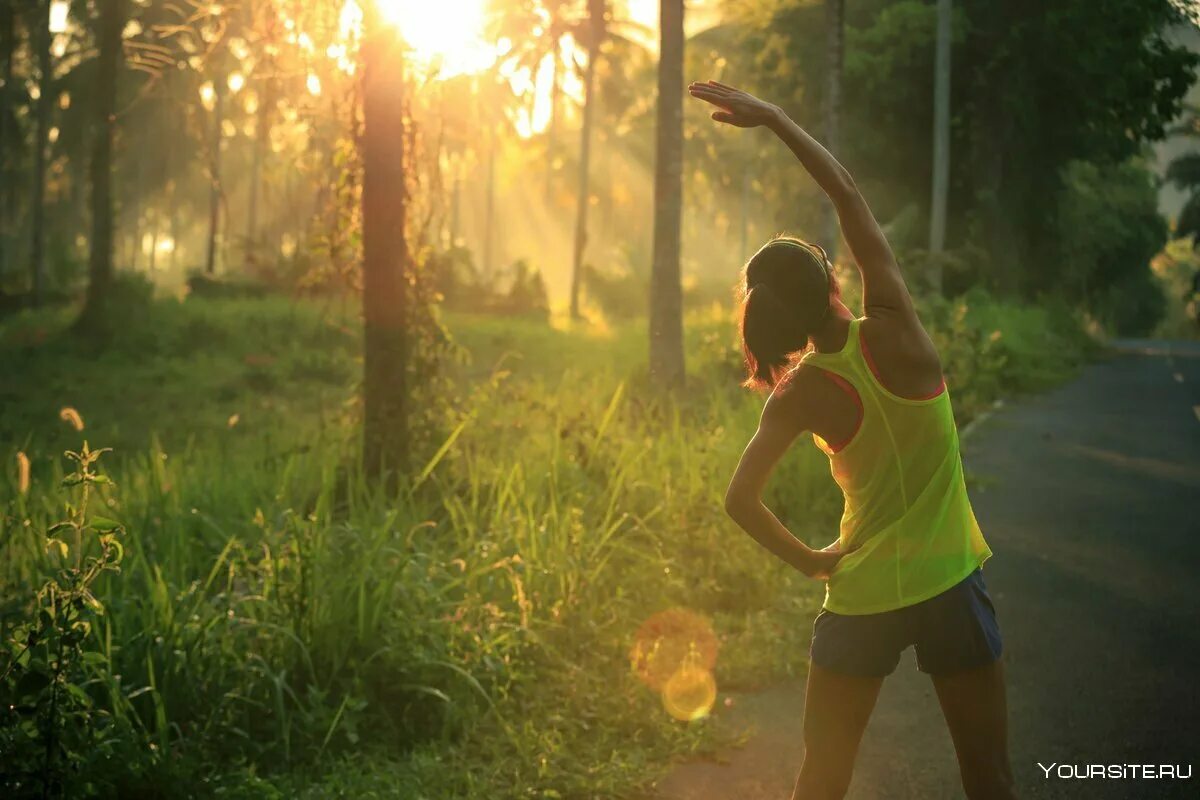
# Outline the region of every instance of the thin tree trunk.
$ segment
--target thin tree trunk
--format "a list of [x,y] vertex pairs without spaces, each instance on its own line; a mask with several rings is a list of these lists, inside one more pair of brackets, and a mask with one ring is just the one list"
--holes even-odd
[[141,199],[143,192],[143,181],[144,159],[135,159],[136,166],[134,172],[134,184],[128,217],[131,225],[131,240],[132,245],[128,265],[128,269],[136,271],[140,254],[142,250],[141,211]]
[[972,173],[975,186],[976,209],[981,223],[982,236],[990,261],[990,288],[1003,295],[1014,296],[1019,288],[1020,276],[1021,235],[1011,220],[1009,199],[1005,179],[1006,155],[1011,135],[1011,116],[995,98],[1008,89],[1006,77],[1010,68],[1002,54],[1005,37],[1012,28],[1014,12],[1006,4],[982,4],[973,16],[968,51],[979,60],[970,71],[975,110],[971,124],[972,138]]
[[89,281],[84,309],[78,324],[79,329],[91,331],[107,327],[105,305],[113,275],[113,239],[112,158],[119,59],[123,16],[122,0],[99,0],[100,22],[98,34],[99,53],[97,60],[96,93],[93,127],[94,134],[91,167],[92,233],[90,242]]
[[461,166],[456,161],[453,182],[451,213],[450,222],[450,247],[457,247],[459,238],[461,193]]
[[405,276],[408,259],[405,235],[404,103],[403,54],[398,40],[369,9],[363,48],[363,261],[364,367],[363,395],[364,413],[364,468],[370,476],[385,477],[393,470],[401,472],[408,467],[406,319],[408,315]]
[[181,245],[179,233],[177,185],[172,180],[169,191],[169,233],[171,240],[171,247],[168,260],[168,267],[173,273],[177,266]]
[[[841,101],[841,86],[843,59],[844,15],[844,0],[826,0],[827,50],[827,81],[824,128],[826,148],[836,155],[838,154]],[[825,247],[832,257],[836,257],[840,236],[838,219],[832,203],[826,198],[823,202],[825,221],[824,230]]]
[[153,273],[156,269],[156,261],[159,237],[159,220],[157,212],[152,208],[149,215],[152,217],[151,228],[151,244],[148,256],[148,272]]
[[273,100],[271,78],[267,76],[261,81],[255,128],[255,138],[250,177],[246,235],[247,247],[252,255],[257,256],[259,251],[258,224],[258,213],[262,166],[265,155],[266,144],[269,137],[269,107]]
[[558,107],[560,90],[559,75],[560,52],[557,40],[552,54],[552,61],[551,84],[549,98],[550,104],[546,146],[546,162],[547,166],[546,179],[546,206],[552,209],[554,200],[555,166],[555,159],[557,152]]
[[212,150],[210,161],[210,186],[209,225],[206,258],[206,273],[213,276],[215,268],[219,230],[219,213],[221,190],[221,151],[223,115],[223,80],[219,76],[213,80],[214,96],[214,120]]
[[494,268],[493,259],[495,182],[496,140],[495,127],[489,122],[488,133],[488,155],[486,169],[484,237],[482,252],[482,261],[483,275],[490,281],[494,275]]
[[45,296],[44,211],[45,168],[51,97],[52,71],[49,25],[50,0],[41,0],[35,20],[35,33],[33,40],[37,49],[39,68],[39,96],[37,104],[31,215],[31,277],[34,305],[40,305]]
[[684,0],[660,0],[660,59],[658,70],[657,121],[654,196],[653,262],[651,276],[649,312],[650,350],[650,371],[657,384],[673,388],[681,387],[685,376],[680,255],[680,230],[682,214],[682,107],[684,40],[683,28]]
[[582,266],[587,240],[587,220],[590,195],[589,176],[591,133],[594,114],[594,103],[595,63],[599,56],[599,50],[603,33],[605,0],[588,0],[589,17],[588,24],[587,61],[584,78],[584,100],[579,165],[576,226],[575,230],[570,291],[570,315],[573,320],[579,318],[579,297]]
[[[748,156],[743,158],[742,175],[742,186],[740,208],[740,260],[745,263],[748,259],[749,215],[750,191],[751,182]],[[750,140],[744,139],[745,143]]]
[[[950,160],[950,126],[951,34],[952,0],[938,0],[938,17],[934,90],[933,149],[933,164],[929,251],[935,254],[942,253],[945,243]],[[933,270],[931,277],[934,290],[940,292],[942,288],[942,272],[939,259],[934,259]]]
[[13,76],[13,54],[15,49],[14,10],[12,3],[0,3],[0,60],[4,61],[0,75],[0,282],[7,272],[9,256],[8,248],[9,242],[8,238],[10,205],[8,201],[10,193],[7,157],[8,127],[8,117],[12,106],[9,99]]

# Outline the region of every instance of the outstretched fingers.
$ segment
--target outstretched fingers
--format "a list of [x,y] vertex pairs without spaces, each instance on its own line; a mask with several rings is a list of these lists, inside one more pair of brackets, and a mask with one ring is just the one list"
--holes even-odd
[[689,91],[693,96],[715,104],[726,106],[729,97],[726,93],[712,89],[706,86],[701,85],[689,87]]
[[692,82],[689,86],[689,90],[700,90],[709,91],[718,94],[728,94],[737,90],[714,81],[706,81],[704,82]]

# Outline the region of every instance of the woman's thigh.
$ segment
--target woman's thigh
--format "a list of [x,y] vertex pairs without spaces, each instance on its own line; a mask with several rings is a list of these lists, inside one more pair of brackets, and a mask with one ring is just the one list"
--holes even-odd
[[811,663],[808,678],[803,725],[805,756],[794,797],[803,800],[813,798],[840,797],[848,787],[861,738],[878,697],[883,678],[851,676],[830,671]]
[[998,659],[987,665],[955,673],[932,676],[934,686],[954,743],[965,790],[969,798],[1009,798],[1013,796],[1011,768],[1008,755],[1006,695],[1002,660]]

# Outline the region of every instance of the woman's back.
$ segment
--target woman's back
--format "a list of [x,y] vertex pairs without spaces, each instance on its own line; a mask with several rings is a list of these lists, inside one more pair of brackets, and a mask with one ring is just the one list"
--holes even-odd
[[800,364],[822,370],[844,389],[859,418],[859,425],[848,440],[832,445],[814,433],[814,439],[830,458],[832,475],[846,496],[839,538],[843,550],[855,550],[843,558],[829,580],[825,608],[843,614],[875,613],[914,604],[937,594],[960,581],[991,555],[974,517],[967,495],[949,394],[944,384],[926,397],[904,397],[890,390],[881,380],[882,374],[863,335],[863,318],[851,320],[845,345],[836,352],[809,352]]

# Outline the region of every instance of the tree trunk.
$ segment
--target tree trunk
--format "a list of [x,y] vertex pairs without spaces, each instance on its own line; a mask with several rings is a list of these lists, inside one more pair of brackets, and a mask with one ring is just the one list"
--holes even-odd
[[997,99],[1009,88],[1006,77],[1011,68],[1005,56],[1005,39],[1014,24],[1014,13],[1008,5],[984,3],[973,17],[967,49],[978,61],[970,71],[974,109],[971,123],[972,141],[972,170],[975,186],[975,211],[979,216],[982,238],[990,263],[989,288],[1002,295],[1014,296],[1019,288],[1021,247],[1020,232],[1011,220],[1009,197],[1005,181],[1006,155],[1012,133],[1012,116]]
[[148,256],[149,261],[148,266],[148,272],[152,274],[156,269],[156,264],[158,245],[160,232],[159,225],[160,220],[156,209],[150,209],[151,223],[151,244]]
[[557,42],[555,42],[552,58],[551,84],[549,96],[549,119],[547,128],[546,155],[547,170],[546,175],[546,205],[548,209],[553,208],[554,200],[555,168],[554,164],[557,148],[558,107],[560,93],[559,72],[560,50]]
[[[938,16],[934,90],[933,147],[933,165],[929,249],[931,253],[937,254],[943,251],[945,243],[947,203],[949,180],[950,154],[950,73],[952,0],[938,0]],[[933,291],[942,292],[942,272],[939,259],[934,259],[932,278]]]
[[482,251],[482,272],[486,279],[491,281],[495,274],[493,262],[495,181],[496,141],[496,129],[489,120],[487,133],[488,141],[488,151],[486,169],[484,235]]
[[739,257],[744,264],[749,258],[748,248],[749,230],[749,214],[751,181],[748,157],[744,157],[742,168],[742,181],[740,205],[740,246]]
[[660,0],[660,20],[661,38],[658,76],[657,119],[654,196],[653,261],[650,288],[649,319],[651,376],[661,386],[676,388],[682,385],[685,374],[683,335],[680,254],[680,231],[682,211],[682,117],[684,39],[683,28],[683,0]]
[[221,189],[221,152],[223,115],[223,81],[219,74],[213,81],[214,97],[214,122],[212,148],[210,160],[210,187],[209,224],[206,257],[206,274],[214,275],[219,231],[219,212]]
[[452,194],[449,239],[450,248],[457,247],[459,241],[461,190],[461,173],[462,169],[461,165],[455,163]]
[[[252,259],[260,256],[259,240],[258,211],[262,180],[261,175],[270,129],[269,107],[273,104],[273,89],[272,78],[267,74],[260,83],[260,93],[256,117],[255,136],[250,178],[246,236],[247,247]],[[268,66],[269,71],[274,66]]]
[[98,54],[90,183],[91,195],[92,234],[90,242],[89,279],[85,305],[77,327],[90,333],[106,327],[108,321],[105,306],[113,276],[112,150],[114,133],[119,59],[122,47],[121,34],[123,27],[123,0],[99,0]]
[[[841,106],[841,86],[843,62],[844,12],[844,0],[826,0],[827,48],[827,82],[824,118],[825,147],[837,157],[839,148],[839,122]],[[823,204],[825,222],[824,229],[825,248],[833,259],[836,254],[840,240],[839,224],[833,204],[825,197]]]
[[177,186],[173,179],[169,188],[168,224],[171,243],[168,260],[168,267],[173,273],[177,265],[181,244],[180,239]]
[[0,3],[0,59],[3,63],[0,69],[0,281],[3,281],[7,271],[9,257],[9,240],[8,236],[10,183],[7,160],[8,154],[8,118],[11,107],[9,90],[13,79],[13,54],[15,49],[14,10],[12,3]]
[[36,45],[39,68],[39,98],[37,103],[31,214],[31,276],[33,303],[40,306],[45,292],[44,211],[45,170],[50,108],[52,101],[52,69],[49,27],[50,0],[40,0],[34,22],[35,34],[32,38]]
[[584,78],[584,100],[580,150],[576,226],[575,230],[570,291],[570,315],[573,320],[579,318],[579,295],[582,266],[587,240],[587,219],[590,195],[589,178],[591,131],[594,113],[594,103],[595,63],[598,57],[604,28],[605,0],[588,0],[588,24],[587,61]]
[[131,242],[130,254],[127,265],[128,269],[136,272],[142,248],[142,219],[141,198],[143,194],[144,159],[139,158],[134,160],[136,165],[134,172],[133,191],[129,194],[132,198],[127,216],[130,222],[131,230],[130,234]]
[[387,478],[405,470],[408,462],[406,348],[407,303],[405,277],[408,255],[405,238],[405,199],[406,189],[403,146],[405,140],[403,94],[403,56],[398,38],[369,10],[363,48],[363,259],[364,369],[363,394],[364,416],[364,468],[370,476]]

